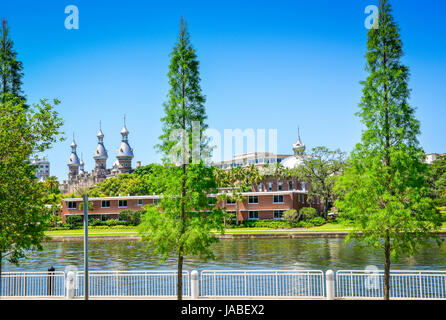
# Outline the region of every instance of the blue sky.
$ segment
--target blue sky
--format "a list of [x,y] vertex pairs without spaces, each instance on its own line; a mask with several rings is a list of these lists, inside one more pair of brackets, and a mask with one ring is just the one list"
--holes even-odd
[[[30,103],[43,98],[59,98],[62,102],[58,109],[64,120],[67,140],[57,144],[45,154],[51,162],[53,175],[66,180],[71,138],[73,130],[88,171],[92,170],[94,162],[92,158],[97,141],[96,134],[101,120],[109,155],[108,166],[112,166],[120,140],[120,133],[125,112],[130,133],[129,139],[135,154],[134,165],[138,159],[144,164],[159,161],[160,157],[153,149],[161,132],[162,103],[166,100],[169,55],[176,40],[181,14],[185,17],[199,58],[203,92],[207,98],[208,126],[219,130],[257,128],[278,130],[278,153],[290,153],[297,136],[296,126],[300,125],[302,139],[309,148],[320,145],[350,151],[360,138],[361,124],[355,114],[361,95],[360,81],[366,78],[364,57],[366,45],[365,7],[378,0],[314,1],[231,1],[227,0],[205,1],[29,1],[1,1],[0,16],[8,18],[16,50],[25,67],[24,89]],[[405,53],[404,61],[411,69],[412,105],[417,108],[417,117],[421,122],[422,135],[419,140],[426,152],[446,152],[446,103],[444,98],[446,78],[446,26],[444,22],[446,2],[439,0],[414,1],[392,0],[394,15],[400,27]],[[67,30],[64,26],[66,6],[71,4],[79,7],[79,30]]]

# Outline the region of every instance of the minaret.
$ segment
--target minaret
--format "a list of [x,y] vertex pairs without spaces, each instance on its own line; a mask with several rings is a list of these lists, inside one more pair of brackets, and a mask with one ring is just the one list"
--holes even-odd
[[80,165],[79,174],[81,176],[85,175],[84,164],[83,158],[83,154],[81,153]]
[[118,167],[119,173],[126,173],[131,172],[132,168],[132,164],[131,163],[134,156],[133,151],[128,142],[128,138],[129,132],[127,128],[126,129],[126,124],[125,115],[124,118],[124,125],[121,131],[122,139],[121,144],[118,150],[117,155],[117,159],[119,164]]
[[79,171],[80,162],[76,152],[77,145],[74,139],[74,132],[73,135],[73,140],[71,144],[71,154],[68,160],[68,165],[69,171],[68,180],[72,180],[78,177]]
[[100,125],[100,129],[97,135],[98,140],[98,144],[94,153],[95,167],[95,172],[97,176],[105,176],[106,174],[106,162],[108,158],[107,150],[105,148],[103,142],[104,135],[101,128],[101,122]]
[[304,154],[305,150],[305,145],[301,140],[300,133],[300,129],[298,125],[298,139],[296,143],[292,145],[294,146],[293,147],[294,155],[297,156],[301,156]]

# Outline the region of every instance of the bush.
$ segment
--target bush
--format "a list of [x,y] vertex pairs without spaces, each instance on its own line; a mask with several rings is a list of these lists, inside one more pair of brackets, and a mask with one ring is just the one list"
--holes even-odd
[[300,211],[300,217],[304,220],[310,220],[317,217],[317,211],[315,208],[309,207],[302,207]]
[[82,216],[78,215],[70,215],[66,217],[66,223],[77,226],[75,225],[81,225],[83,221]]
[[131,221],[131,217],[133,213],[133,211],[128,209],[129,210],[124,210],[119,213],[118,218],[120,221],[124,221],[130,223]]
[[298,222],[297,226],[298,225],[300,227],[307,227],[305,228],[311,227],[320,226],[325,224],[326,222],[324,218],[320,217],[316,217],[316,218],[311,219]]
[[114,226],[118,225],[119,222],[118,219],[109,219],[106,221],[106,225],[110,227],[110,226]]
[[282,218],[289,223],[289,226],[292,227],[298,221],[299,217],[299,216],[296,210],[294,209],[289,209],[284,212]]
[[125,222],[126,225],[131,225],[136,226],[140,224],[141,222],[141,214],[145,212],[144,210],[133,211],[131,210],[125,210],[121,212],[120,212],[118,217],[119,217],[120,222]]
[[[239,226],[239,227],[243,228],[276,228],[274,229],[281,228],[288,228],[289,226],[288,222],[281,220],[258,220],[254,221],[243,221]],[[232,226],[235,227],[235,225]]]
[[95,218],[91,217],[89,217],[89,220],[88,225],[91,226],[97,226],[101,224],[101,223],[100,219]]

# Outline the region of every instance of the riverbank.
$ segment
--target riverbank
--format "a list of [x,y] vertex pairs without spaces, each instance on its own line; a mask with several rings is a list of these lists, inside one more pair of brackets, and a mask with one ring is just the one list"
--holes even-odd
[[[234,232],[228,231],[223,234],[216,234],[216,237],[220,239],[264,239],[287,238],[344,238],[348,235],[349,231],[331,230],[318,230],[320,231],[312,230],[253,230],[251,231],[243,231]],[[89,241],[124,241],[131,240],[138,241],[142,238],[137,233],[131,234],[100,234],[100,235],[89,233]],[[83,233],[78,234],[64,235],[55,235],[49,236],[49,241],[54,242],[60,242],[83,241]],[[446,230],[436,233],[441,237],[446,237]]]

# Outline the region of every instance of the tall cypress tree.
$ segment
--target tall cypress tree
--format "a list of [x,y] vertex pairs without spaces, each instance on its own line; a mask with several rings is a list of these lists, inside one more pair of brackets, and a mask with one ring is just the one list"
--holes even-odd
[[8,95],[17,97],[24,100],[25,98],[21,88],[22,84],[23,70],[22,62],[17,59],[17,53],[13,47],[14,44],[9,35],[9,28],[6,20],[3,18],[0,31],[0,88],[1,100],[3,103],[7,99]]
[[410,91],[408,87],[409,68],[401,63],[403,52],[398,28],[391,14],[391,7],[387,0],[379,0],[379,28],[368,31],[366,71],[370,74],[363,83],[363,96],[359,105],[360,110],[357,114],[365,125],[360,142],[351,154],[344,174],[338,181],[336,188],[342,198],[334,204],[341,210],[343,216],[352,220],[357,229],[348,238],[354,237],[365,242],[370,247],[384,251],[384,297],[387,301],[390,297],[390,269],[392,258],[396,259],[402,254],[414,254],[421,244],[427,244],[441,225],[441,218],[430,197],[426,179],[428,167],[424,162],[425,156],[417,140],[420,130],[419,122],[415,118],[415,110],[409,104]]
[[[164,167],[155,169],[151,176],[154,189],[163,194],[158,206],[147,206],[140,225],[139,230],[142,235],[142,239],[148,242],[148,248],[153,249],[154,253],[161,255],[164,262],[170,252],[176,255],[178,267],[177,294],[178,301],[182,299],[183,288],[182,283],[184,255],[198,255],[208,259],[214,256],[209,246],[218,240],[211,231],[216,230],[223,232],[223,220],[222,211],[218,209],[214,201],[209,201],[209,197],[217,191],[213,168],[204,165],[203,161],[194,159],[193,155],[198,146],[200,152],[207,148],[207,139],[200,139],[207,126],[204,122],[206,118],[204,105],[205,99],[201,92],[199,73],[198,69],[199,65],[195,51],[192,47],[186,25],[181,18],[179,38],[172,52],[168,75],[170,88],[168,95],[168,101],[164,104],[165,116],[161,119],[163,123],[163,133],[160,137],[160,144],[156,146],[163,154]],[[194,132],[195,127],[199,133]]]

